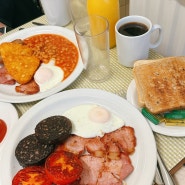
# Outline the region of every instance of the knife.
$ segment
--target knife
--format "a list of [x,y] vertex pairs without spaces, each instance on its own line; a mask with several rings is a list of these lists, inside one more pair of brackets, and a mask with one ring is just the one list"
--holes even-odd
[[32,24],[39,26],[40,26],[47,25],[42,23],[36,22],[34,22],[33,20]]

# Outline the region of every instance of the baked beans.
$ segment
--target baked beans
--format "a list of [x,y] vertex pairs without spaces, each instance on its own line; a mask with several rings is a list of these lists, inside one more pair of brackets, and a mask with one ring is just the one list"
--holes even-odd
[[68,77],[73,71],[76,66],[77,65],[79,56],[78,55],[78,51],[75,45],[70,41],[66,38],[62,36],[54,34],[38,34],[40,35],[35,35],[25,39],[24,42],[28,46],[33,49],[34,55],[40,59],[42,63],[47,63],[52,59],[56,60],[55,61],[55,65],[59,67],[61,67],[64,72],[64,79]]

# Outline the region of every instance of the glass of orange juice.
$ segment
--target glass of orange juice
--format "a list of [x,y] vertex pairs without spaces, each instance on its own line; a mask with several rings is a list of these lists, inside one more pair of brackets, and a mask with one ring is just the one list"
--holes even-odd
[[87,0],[87,11],[89,15],[95,14],[98,15],[105,17],[109,22],[109,30],[110,44],[110,48],[114,47],[116,45],[115,36],[115,25],[117,21],[118,21],[120,17],[119,4],[119,0]]

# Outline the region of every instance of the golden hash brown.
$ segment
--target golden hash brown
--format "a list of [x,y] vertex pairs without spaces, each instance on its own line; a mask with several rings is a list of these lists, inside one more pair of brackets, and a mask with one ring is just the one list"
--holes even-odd
[[39,66],[40,65],[40,61],[37,57],[33,56],[33,51],[27,46],[20,43],[10,42],[6,42],[1,44],[0,45],[0,56],[1,56],[6,69],[7,69],[8,73],[19,83],[22,84],[28,83],[32,78],[35,72]]
[[9,42],[5,42],[1,44],[0,45],[0,54],[2,57],[9,54],[22,55],[32,55],[33,53],[32,48],[31,50],[28,46],[18,43]]
[[39,66],[40,65],[40,61],[37,57],[33,56],[19,55],[17,55],[10,54],[3,57],[3,61],[6,68],[8,72],[18,83],[23,84],[24,84],[30,81],[32,78],[35,72]]

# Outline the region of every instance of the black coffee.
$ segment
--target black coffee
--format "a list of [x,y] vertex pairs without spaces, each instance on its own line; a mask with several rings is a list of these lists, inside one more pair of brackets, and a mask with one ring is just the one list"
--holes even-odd
[[148,31],[148,27],[145,25],[141,23],[135,22],[130,22],[132,23],[128,23],[121,26],[118,30],[119,33],[126,36],[138,36],[143,34],[147,32]]

